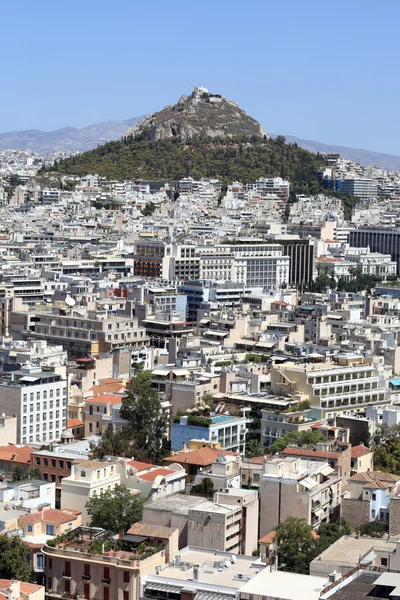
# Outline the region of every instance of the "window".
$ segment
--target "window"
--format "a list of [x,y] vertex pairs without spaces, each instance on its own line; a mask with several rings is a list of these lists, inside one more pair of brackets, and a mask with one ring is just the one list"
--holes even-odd
[[59,462],[59,468],[63,469],[64,467],[64,462],[65,461],[61,460]]
[[71,462],[69,461],[67,461],[66,465],[67,463],[67,469],[70,470],[71,470]]
[[46,524],[46,535],[54,535],[55,532],[54,525]]
[[44,557],[42,554],[38,554],[36,558],[36,565],[37,569],[43,569],[44,567]]
[[375,501],[376,501],[376,493],[372,493],[372,500]]
[[81,473],[80,474],[82,478],[85,478],[86,476],[86,472],[85,470],[81,470]]
[[51,459],[51,467],[54,468],[56,467],[56,461],[55,459]]
[[129,600],[129,593],[128,591],[124,591],[123,594],[123,600]]
[[381,566],[386,566],[384,567],[388,566],[388,559],[386,558],[381,558]]
[[33,531],[33,527],[32,525],[28,525],[28,533],[32,533]]
[[89,423],[89,432],[92,433],[93,431],[93,424],[91,423]]
[[64,584],[64,591],[66,595],[69,595],[70,593],[70,581],[69,579],[65,579]]
[[56,476],[55,474],[51,474],[51,480],[52,482],[56,482]]
[[103,592],[103,600],[109,600],[110,595],[109,597],[110,588],[108,587],[104,587]]
[[129,571],[124,571],[123,574],[123,582],[125,583],[129,583]]

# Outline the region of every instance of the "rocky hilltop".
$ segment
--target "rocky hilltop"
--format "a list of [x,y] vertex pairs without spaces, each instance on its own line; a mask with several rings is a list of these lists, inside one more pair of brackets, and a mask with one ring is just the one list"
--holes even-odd
[[227,99],[218,94],[212,94],[206,88],[195,86],[190,96],[182,96],[177,104],[169,106],[146,117],[129,129],[129,133],[147,140],[158,140],[178,137],[183,141],[189,140],[194,137],[207,138],[220,138],[225,139],[243,135],[249,137],[254,135],[261,136],[266,135],[260,124],[241,109],[236,102]]

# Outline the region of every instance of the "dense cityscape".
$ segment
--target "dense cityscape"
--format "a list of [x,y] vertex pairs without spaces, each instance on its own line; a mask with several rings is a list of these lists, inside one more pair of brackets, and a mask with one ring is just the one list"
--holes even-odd
[[[57,5],[49,16],[42,6],[25,6],[20,35],[5,27],[3,66],[4,95],[0,139],[0,596],[6,600],[400,600],[400,169],[400,157],[360,145],[366,128],[378,149],[397,140],[390,96],[379,116],[379,137],[368,94],[360,101],[357,92],[363,73],[377,74],[372,54],[354,67],[373,23],[380,69],[389,52],[377,20],[348,8],[348,23],[333,34],[332,11],[321,6],[318,15],[289,1],[284,10],[255,0],[246,8],[233,0],[232,15],[217,3],[183,7],[181,1],[134,7],[122,0],[107,8],[89,0],[76,11]],[[353,135],[354,148],[312,141],[314,116],[322,137]],[[327,43],[335,44],[341,96],[335,96],[333,65],[327,70]],[[111,121],[116,106],[127,107],[127,99],[135,117]],[[278,134],[284,115],[289,129],[296,118],[300,137]],[[219,89],[191,83],[203,77]],[[271,115],[267,130],[261,123],[267,106]],[[365,33],[349,27],[362,17]],[[20,17],[11,6],[5,24]],[[278,37],[270,23],[286,23]],[[323,92],[325,76],[334,106]],[[244,105],[253,108],[257,119],[245,112]],[[66,127],[71,114],[77,121]]]

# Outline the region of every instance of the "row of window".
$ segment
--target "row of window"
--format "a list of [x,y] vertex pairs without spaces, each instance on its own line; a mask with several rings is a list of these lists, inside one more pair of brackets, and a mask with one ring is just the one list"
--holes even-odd
[[[56,440],[60,438],[60,430],[56,430],[53,436],[53,432],[49,432],[49,441]],[[36,435],[36,442],[45,442],[47,441],[47,437],[46,433],[44,433]],[[22,437],[22,443],[27,445],[28,441],[27,437]],[[33,443],[34,442],[33,435],[29,435],[29,443]]]
[[42,465],[46,467],[49,466],[49,461],[52,468],[57,468],[57,461],[58,463],[58,468],[63,469],[64,469],[64,463],[69,471],[71,468],[71,461],[65,461],[61,459],[57,460],[58,459],[50,459],[46,457],[44,457],[36,456],[35,460],[35,464],[38,466]]
[[369,378],[371,375],[372,367],[357,371],[352,372],[348,371],[346,373],[325,375],[318,376],[314,374],[309,374],[308,377],[309,383],[312,385],[323,383],[346,381]]
[[[40,413],[36,413],[36,422],[40,422],[40,420],[46,421],[47,419],[47,415],[49,416],[49,420],[52,421],[53,419],[53,410],[48,413],[45,412],[41,415]],[[56,409],[55,413],[55,417],[57,420],[60,416],[60,411]],[[29,417],[29,422],[32,423],[34,422],[34,416],[32,413]],[[23,425],[27,425],[27,416],[23,416]],[[66,410],[65,408],[62,412],[62,416],[65,420],[66,416]]]
[[[49,390],[49,398],[54,398],[54,391],[56,392],[56,396],[58,399],[61,395],[61,390],[62,392],[63,397],[66,396],[66,391],[67,393],[66,387],[62,388],[57,388],[56,390],[52,389]],[[43,392],[37,391],[36,394],[36,400],[42,400],[40,399],[46,400],[48,396],[48,392],[47,390],[43,390]],[[31,393],[30,392],[29,397],[30,402],[34,401],[35,397],[35,393]],[[28,394],[24,392],[23,397],[23,402],[27,402],[28,400]]]

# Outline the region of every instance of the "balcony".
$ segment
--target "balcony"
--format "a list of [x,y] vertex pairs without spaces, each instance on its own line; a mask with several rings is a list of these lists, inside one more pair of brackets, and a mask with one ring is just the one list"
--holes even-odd
[[105,584],[109,585],[111,582],[111,578],[102,578],[102,583]]
[[91,577],[90,574],[82,574],[82,580],[85,581],[90,581]]
[[66,579],[71,579],[71,572],[63,572],[63,578]]

